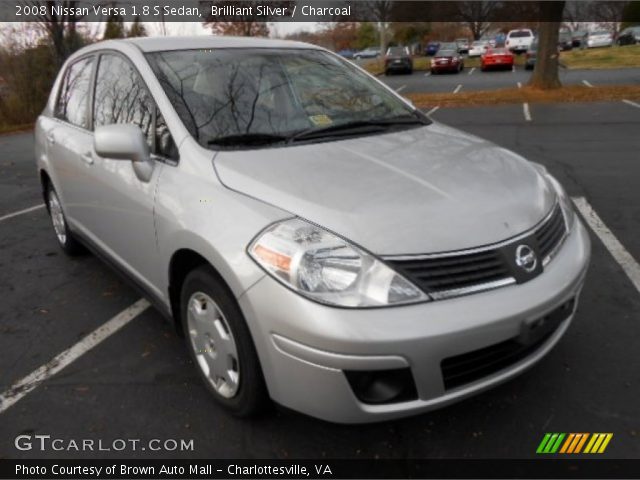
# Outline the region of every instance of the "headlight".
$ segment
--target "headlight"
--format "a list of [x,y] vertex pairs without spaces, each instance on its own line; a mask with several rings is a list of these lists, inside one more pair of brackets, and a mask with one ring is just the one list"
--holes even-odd
[[572,230],[576,215],[572,201],[560,183],[548,171],[543,165],[533,162],[531,162],[534,166],[543,176],[548,183],[555,191],[558,197],[568,231]]
[[250,245],[248,251],[249,255],[270,274],[276,279],[304,296],[322,303],[344,307],[369,307],[404,304],[430,300],[428,296],[408,281],[374,257],[339,237],[321,228],[299,219],[290,219],[275,224],[264,230]]

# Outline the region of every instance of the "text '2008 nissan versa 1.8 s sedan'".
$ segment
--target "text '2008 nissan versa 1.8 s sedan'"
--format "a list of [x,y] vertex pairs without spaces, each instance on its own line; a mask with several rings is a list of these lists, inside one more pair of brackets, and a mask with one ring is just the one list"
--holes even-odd
[[590,256],[590,241],[563,188],[543,167],[483,140],[429,120],[404,99],[354,65],[325,50],[308,44],[271,40],[201,37],[133,39],[103,42],[82,49],[66,61],[35,131],[37,164],[53,226],[61,247],[71,255],[88,246],[130,277],[183,333],[197,369],[214,398],[235,415],[250,415],[271,399],[289,408],[330,421],[350,423],[390,419],[441,407],[514,377],[541,359],[562,337],[572,320]]

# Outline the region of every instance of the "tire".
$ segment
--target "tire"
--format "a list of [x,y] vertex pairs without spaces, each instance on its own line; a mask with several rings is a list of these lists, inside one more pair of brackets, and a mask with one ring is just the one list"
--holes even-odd
[[86,253],[86,249],[76,238],[70,230],[59,198],[53,186],[48,186],[46,193],[47,209],[49,213],[56,238],[61,249],[69,256],[76,256]]
[[385,70],[384,74],[386,75],[384,76],[390,76],[390,70]]
[[181,290],[180,316],[187,346],[196,368],[215,401],[236,417],[248,417],[260,413],[269,402],[263,375],[252,338],[241,311],[235,299],[228,288],[211,267],[205,266],[194,270],[187,275]]
[[437,75],[438,72],[436,71],[438,70],[432,69],[431,70],[431,74],[433,75]]

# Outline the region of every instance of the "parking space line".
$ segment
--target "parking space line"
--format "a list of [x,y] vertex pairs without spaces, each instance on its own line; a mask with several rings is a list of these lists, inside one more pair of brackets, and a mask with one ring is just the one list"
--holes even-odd
[[460,84],[454,89],[453,93],[456,94],[462,89],[462,84]]
[[430,110],[426,113],[427,116],[431,116],[433,114],[441,107],[438,106],[436,106]]
[[426,77],[430,76],[431,73],[429,72],[427,72],[423,75]]
[[24,214],[29,213],[33,211],[38,210],[45,207],[45,205],[41,204],[18,211],[9,214],[3,215],[5,216],[0,217],[0,221],[2,221]]
[[640,108],[640,104],[632,101],[630,100],[624,99],[621,101],[631,106],[638,108]]
[[40,367],[12,385],[9,389],[0,395],[0,414],[16,403],[46,380],[59,372],[74,361],[109,337],[143,312],[151,305],[144,299],[140,299],[92,332],[77,343],[55,357],[48,363]]
[[470,75],[475,71],[475,67],[472,67],[469,72],[468,75]]
[[516,72],[516,68],[514,64],[512,67],[512,73],[515,73]]
[[401,86],[397,88],[396,87],[396,92],[400,92],[407,87],[405,86],[407,85],[403,85]]
[[582,83],[588,87],[592,88],[594,87],[590,82],[586,80],[582,80]]
[[523,110],[524,116],[526,121],[531,121],[532,119],[530,111],[529,105],[526,101],[524,104],[523,102]]
[[522,84],[521,82],[517,82],[517,86],[519,89],[522,88]]
[[631,281],[640,294],[640,265],[624,247],[597,214],[593,208],[584,197],[575,197],[571,199],[589,225],[606,247]]

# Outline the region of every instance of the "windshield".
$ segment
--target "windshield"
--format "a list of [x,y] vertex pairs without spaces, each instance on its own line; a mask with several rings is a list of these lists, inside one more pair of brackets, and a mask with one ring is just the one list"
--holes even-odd
[[531,32],[524,30],[520,31],[515,31],[510,33],[510,38],[518,38],[529,37],[531,36]]
[[407,53],[406,48],[402,47],[390,47],[388,50],[388,55],[392,55],[397,56],[406,55]]
[[249,138],[266,140],[292,136],[296,134],[365,121],[379,121],[414,115],[414,111],[375,81],[347,62],[325,52],[317,50],[255,49],[195,50],[148,53],[149,61],[172,104],[192,136],[203,146],[220,145],[227,139]]

